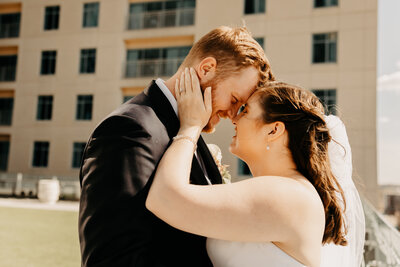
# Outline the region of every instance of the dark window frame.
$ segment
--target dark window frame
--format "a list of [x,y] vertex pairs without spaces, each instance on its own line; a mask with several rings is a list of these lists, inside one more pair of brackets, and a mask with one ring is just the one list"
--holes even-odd
[[37,168],[44,168],[48,167],[49,159],[50,143],[47,141],[35,141],[34,144],[33,152],[32,167]]
[[242,160],[238,158],[238,175],[243,176],[251,176],[251,172],[247,164]]
[[14,98],[12,97],[1,97],[0,100],[0,126],[11,126],[12,124],[13,112],[14,102]]
[[76,113],[76,117],[75,115],[76,120],[83,121],[88,121],[92,120],[93,114],[93,99],[94,99],[93,95],[79,95],[77,96]]
[[56,5],[52,6],[46,6],[45,9],[44,26],[44,30],[47,31],[53,30],[57,30],[59,29],[60,11],[61,9],[59,5]]
[[74,142],[73,145],[72,164],[71,163],[72,168],[80,168],[83,155],[83,154],[86,144],[85,142]]
[[321,8],[330,7],[334,7],[338,6],[338,0],[314,0],[314,8]]
[[266,48],[264,48],[265,44],[265,38],[263,37],[257,37],[255,38],[254,38],[260,46],[264,49]]
[[244,0],[244,15],[250,15],[261,14],[265,14],[266,12],[266,1],[268,0]]
[[84,3],[83,10],[82,27],[85,28],[93,28],[98,27],[99,20],[100,4],[99,2],[87,2],[89,3]]
[[312,34],[312,63],[315,64],[333,63],[337,63],[338,47],[338,32],[328,32],[326,33],[316,33]]
[[18,60],[18,55],[1,55],[0,58],[0,82],[11,82],[16,81],[16,77]]
[[41,58],[41,62],[40,75],[54,75],[56,74],[57,56],[57,50],[45,50],[47,51],[42,51]]
[[94,74],[96,71],[96,63],[97,49],[95,48],[84,48],[86,49],[81,49],[80,56],[80,74]]
[[16,13],[12,13],[0,14],[0,37],[1,39],[8,38],[18,38],[20,33],[20,26],[21,14],[22,13],[18,12]]
[[8,140],[1,140],[0,143],[0,171],[7,171],[8,167],[9,155],[10,145],[10,141]]
[[39,95],[38,97],[37,112],[36,119],[39,121],[45,121],[52,120],[53,107],[53,103],[54,99],[53,95]]
[[311,90],[320,100],[324,107],[325,113],[325,114],[330,115],[330,114],[335,115],[337,114],[337,89],[334,89],[330,88],[328,89],[313,89]]

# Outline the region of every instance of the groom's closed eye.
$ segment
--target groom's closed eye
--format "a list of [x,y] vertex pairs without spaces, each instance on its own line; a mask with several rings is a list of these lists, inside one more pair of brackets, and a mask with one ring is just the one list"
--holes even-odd
[[232,96],[232,99],[231,104],[234,105],[238,103],[238,99],[234,96]]

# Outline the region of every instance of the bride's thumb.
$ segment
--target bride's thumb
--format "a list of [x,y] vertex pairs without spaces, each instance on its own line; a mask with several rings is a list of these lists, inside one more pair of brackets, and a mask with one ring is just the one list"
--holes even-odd
[[212,100],[211,91],[211,87],[207,87],[205,90],[204,95],[204,100],[205,108],[208,113],[211,113],[212,109]]

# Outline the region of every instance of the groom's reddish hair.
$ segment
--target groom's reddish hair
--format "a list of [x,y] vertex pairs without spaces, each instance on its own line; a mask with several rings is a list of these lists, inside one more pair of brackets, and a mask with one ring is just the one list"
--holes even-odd
[[207,57],[212,57],[216,59],[217,63],[215,82],[228,78],[231,75],[236,74],[246,67],[253,66],[259,70],[260,76],[258,86],[262,86],[267,81],[271,81],[275,80],[269,63],[262,48],[245,27],[241,27],[233,28],[225,26],[221,26],[209,32],[194,44],[184,61],[181,67],[185,67],[192,66],[196,62]]

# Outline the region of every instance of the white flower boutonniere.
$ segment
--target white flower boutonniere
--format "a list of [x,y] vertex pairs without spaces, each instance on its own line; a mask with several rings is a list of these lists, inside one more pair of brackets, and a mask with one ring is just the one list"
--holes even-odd
[[227,168],[230,165],[223,165],[222,162],[222,155],[221,150],[217,145],[213,144],[207,144],[208,147],[211,153],[218,168],[222,178],[222,182],[225,184],[227,184],[231,183],[231,176]]

